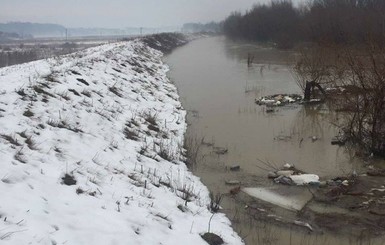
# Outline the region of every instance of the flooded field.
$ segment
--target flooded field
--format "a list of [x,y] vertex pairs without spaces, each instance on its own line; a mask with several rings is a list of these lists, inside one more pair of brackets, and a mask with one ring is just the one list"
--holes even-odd
[[[382,244],[381,239],[372,239],[370,230],[364,231],[358,236],[351,236],[355,231],[348,228],[339,234],[339,228],[332,232],[326,231],[320,227],[314,227],[310,230],[303,224],[292,222],[298,218],[298,213],[255,201],[245,193],[241,193],[235,197],[230,195],[229,191],[236,191],[237,186],[248,187],[270,187],[274,185],[266,176],[270,170],[281,168],[286,162],[307,173],[317,174],[322,179],[328,179],[340,175],[347,175],[354,172],[360,173],[364,171],[362,161],[354,158],[352,153],[344,147],[331,145],[332,138],[338,134],[338,129],[331,123],[338,116],[328,111],[325,105],[315,105],[311,106],[295,105],[288,107],[280,107],[268,114],[265,107],[256,105],[255,99],[261,96],[282,93],[302,93],[294,80],[290,66],[294,61],[295,56],[294,52],[280,51],[255,44],[233,42],[221,37],[211,37],[194,41],[176,50],[164,59],[170,67],[169,77],[176,83],[184,107],[189,111],[188,116],[189,127],[187,134],[189,141],[199,152],[197,156],[197,164],[192,168],[213,193],[223,197],[221,204],[237,231],[245,240],[247,244]],[[344,213],[346,209],[332,208],[324,205],[310,204],[310,208],[321,212]],[[300,187],[294,191],[308,197],[310,189]],[[248,57],[254,57],[252,66],[247,65]],[[256,205],[250,208],[250,202]]]

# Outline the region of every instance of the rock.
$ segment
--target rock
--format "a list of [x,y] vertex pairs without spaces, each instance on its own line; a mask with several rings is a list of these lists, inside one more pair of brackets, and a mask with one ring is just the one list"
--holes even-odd
[[344,180],[344,182],[343,180],[341,184],[345,186],[349,186],[349,181],[348,180]]
[[231,195],[235,195],[239,193],[241,189],[240,190],[240,186],[236,187],[232,189],[229,191]]
[[223,155],[227,153],[228,153],[228,149],[227,148],[219,147],[214,147],[214,153],[218,154],[219,155]]
[[201,234],[202,239],[206,241],[209,245],[220,245],[224,244],[224,243],[223,239],[219,236],[215,234],[210,232],[207,232],[202,235]]
[[331,141],[331,144],[334,145],[342,146],[345,145],[346,142],[347,141],[337,136],[335,137],[333,137]]
[[267,176],[269,177],[267,178],[274,179],[280,176],[275,172],[270,171],[270,173],[269,171]]
[[319,187],[321,187],[322,188],[327,186],[327,184],[328,186],[327,181],[320,181],[319,183]]
[[282,176],[282,175],[274,179],[274,182],[277,183],[278,183],[286,185],[293,185],[293,182],[291,178],[290,177]]
[[266,112],[267,113],[271,113],[275,112],[274,108],[270,107],[266,107],[265,113]]
[[240,166],[239,165],[236,165],[232,166],[229,168],[231,172],[232,171],[240,171]]

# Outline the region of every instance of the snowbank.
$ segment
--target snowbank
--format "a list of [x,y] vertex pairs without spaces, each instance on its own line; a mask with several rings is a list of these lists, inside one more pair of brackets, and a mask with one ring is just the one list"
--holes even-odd
[[[186,128],[185,113],[180,103],[176,88],[166,77],[167,66],[162,63],[162,53],[150,48],[139,40],[100,46],[69,55],[0,69],[0,196],[0,241],[5,244],[206,244],[199,235],[207,231],[209,219],[213,215],[207,208],[209,201],[207,189],[198,178],[192,175],[181,160],[183,137]],[[211,231],[221,236],[227,244],[241,244],[241,238],[231,229],[229,220],[222,214],[215,214],[211,222]]]

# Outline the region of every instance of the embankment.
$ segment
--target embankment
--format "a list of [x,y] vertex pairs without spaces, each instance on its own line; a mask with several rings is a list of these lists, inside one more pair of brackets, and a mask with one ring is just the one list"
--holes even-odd
[[212,214],[208,209],[210,202],[207,188],[187,168],[183,161],[183,138],[186,127],[185,112],[180,103],[176,88],[165,75],[169,68],[161,61],[163,53],[152,48],[156,48],[165,52],[174,46],[187,42],[176,35],[168,35],[141,39],[99,46],[68,55],[0,69],[0,196],[0,242],[7,244],[207,244],[200,236],[207,231],[211,219],[211,231],[221,236],[226,244],[242,244],[241,239],[231,228],[229,220],[222,214]]

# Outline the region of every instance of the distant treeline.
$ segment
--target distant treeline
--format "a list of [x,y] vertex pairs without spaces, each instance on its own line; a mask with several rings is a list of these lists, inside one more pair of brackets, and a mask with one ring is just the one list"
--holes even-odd
[[291,48],[295,43],[302,42],[330,42],[339,44],[360,43],[370,39],[379,43],[384,43],[385,23],[385,0],[310,0],[296,8],[290,0],[274,0],[269,4],[258,4],[244,14],[237,12],[232,13],[223,23],[223,30],[226,35],[233,38],[239,38],[257,41],[269,42],[273,42],[282,48]]
[[182,28],[182,32],[196,33],[199,32],[207,32],[218,33],[222,31],[222,23],[212,22],[208,22],[210,23],[201,24],[203,23],[185,23]]

